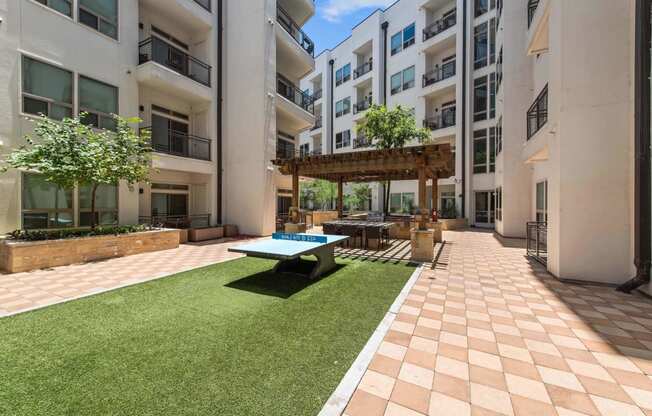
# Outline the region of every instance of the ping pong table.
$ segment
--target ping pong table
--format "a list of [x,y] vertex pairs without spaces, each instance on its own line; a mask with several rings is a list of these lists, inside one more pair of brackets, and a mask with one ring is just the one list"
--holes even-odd
[[301,256],[314,255],[317,259],[317,263],[308,275],[309,279],[315,279],[336,267],[334,255],[334,249],[336,245],[350,238],[346,236],[334,235],[297,234],[274,233],[272,239],[264,240],[229,248],[227,251],[245,254],[250,257],[279,260],[272,271],[277,272],[285,272],[298,273]]

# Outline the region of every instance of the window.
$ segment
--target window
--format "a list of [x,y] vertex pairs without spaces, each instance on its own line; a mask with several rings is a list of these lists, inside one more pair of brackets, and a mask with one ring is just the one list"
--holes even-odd
[[487,154],[487,133],[486,129],[474,131],[473,152],[474,174],[482,174],[487,173],[487,165],[488,161]]
[[496,128],[492,126],[489,130],[489,172],[495,172],[496,158],[497,153],[496,152]]
[[487,119],[487,103],[488,105],[487,77],[485,76],[474,80],[474,121],[481,121]]
[[348,81],[351,77],[351,64],[349,63],[336,71],[336,86],[338,86]]
[[490,90],[489,113],[489,118],[493,119],[494,117],[495,119],[496,111],[496,75],[497,74],[493,73],[489,75],[490,83]]
[[29,114],[43,114],[48,117],[59,120],[72,116],[73,108],[73,76],[72,72],[22,56],[22,90],[23,112]]
[[534,136],[547,122],[548,118],[548,86],[546,85],[530,108],[527,113],[528,134],[527,138],[528,140]]
[[390,196],[390,213],[396,213],[409,214],[413,212],[415,208],[415,193],[391,193]]
[[72,0],[36,0],[36,1],[61,13],[72,18]]
[[536,222],[548,222],[548,199],[547,201],[548,193],[548,181],[543,181],[536,184]]
[[[118,187],[114,185],[100,185],[96,191],[95,203],[96,213],[95,223],[98,225],[117,225],[118,221]],[[91,207],[92,191],[91,186],[79,185],[79,226],[91,226]]]
[[497,84],[496,89],[497,91],[499,89],[502,83],[503,75],[503,50],[501,46],[501,48],[498,57],[497,63],[496,66],[496,80]]
[[115,130],[116,126],[116,122],[112,115],[118,113],[118,88],[80,75],[79,80],[79,102],[80,112],[85,112],[89,114],[82,120],[87,124],[99,128],[111,130]]
[[308,156],[310,153],[310,143],[300,144],[300,155],[301,157]]
[[391,55],[394,55],[405,49],[409,47],[415,43],[415,33],[416,35],[415,23],[411,24],[391,37]]
[[344,115],[349,113],[351,108],[351,99],[352,98],[348,97],[344,99],[337,102],[336,103],[336,117],[340,117]]
[[79,0],[79,22],[96,30],[112,38],[117,39],[118,19],[118,0]]
[[28,173],[23,173],[22,178],[22,228],[27,229],[39,229],[72,227],[74,225],[73,212],[73,192],[69,189],[63,189],[45,180],[44,176],[38,174]]
[[489,46],[489,63],[491,64],[495,63],[496,59],[496,31],[497,27],[495,18],[490,19]]
[[475,27],[474,32],[474,68],[479,69],[487,65],[488,51],[488,23],[486,22]]
[[488,12],[489,10],[489,0],[475,0],[475,8],[474,6],[475,12],[475,17],[478,17]]
[[495,204],[495,195],[493,191],[483,192],[475,192],[475,220],[476,224],[493,224],[495,221],[495,214],[494,210]]
[[336,134],[335,144],[337,149],[338,149],[351,146],[351,137],[350,130],[346,130],[344,131]]
[[502,187],[498,187],[496,190],[495,205],[496,203],[495,210],[495,216],[496,220],[501,221],[502,221],[502,210],[503,202]]
[[391,94],[393,95],[405,90],[415,87],[415,68],[416,67],[412,66],[396,74],[392,75],[391,80]]
[[496,155],[500,154],[502,151],[503,142],[502,131],[503,120],[501,116],[497,123],[496,128]]

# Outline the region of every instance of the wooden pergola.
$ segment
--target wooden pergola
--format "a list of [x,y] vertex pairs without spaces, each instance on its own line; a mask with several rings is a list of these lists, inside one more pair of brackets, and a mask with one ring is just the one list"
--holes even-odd
[[450,144],[441,144],[410,147],[398,149],[377,150],[302,157],[290,159],[278,159],[273,161],[283,175],[292,175],[292,200],[291,217],[299,208],[299,177],[321,179],[337,183],[338,187],[337,207],[338,215],[342,218],[343,206],[343,183],[378,182],[400,180],[418,180],[419,210],[420,215],[419,222],[420,227],[424,228],[428,217],[426,201],[427,197],[426,185],[429,178],[432,182],[432,194],[433,208],[437,204],[437,182],[439,178],[446,178],[454,175],[454,159]]

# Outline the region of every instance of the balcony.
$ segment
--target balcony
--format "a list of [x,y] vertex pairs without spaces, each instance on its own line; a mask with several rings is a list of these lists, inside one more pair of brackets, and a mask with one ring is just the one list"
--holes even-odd
[[278,138],[277,143],[276,154],[276,158],[285,160],[294,158],[296,154],[296,149],[295,144]]
[[160,64],[184,76],[209,87],[211,86],[211,66],[189,55],[158,37],[151,37],[139,43],[139,65],[152,61]]
[[530,108],[527,113],[527,140],[529,140],[548,122],[548,86],[546,85]]
[[205,34],[211,30],[213,25],[213,18],[211,10],[212,4],[212,0],[140,0],[137,2],[145,7],[144,13],[152,12],[174,23],[180,31],[195,34],[201,37],[205,37]]
[[211,140],[202,138],[183,132],[171,130],[161,131],[147,127],[152,133],[151,141],[153,150],[156,152],[177,156],[207,161],[211,161]]
[[356,79],[372,71],[373,67],[373,62],[370,58],[370,60],[361,65],[353,71],[353,75],[354,79]]
[[423,40],[424,42],[430,39],[452,27],[456,25],[457,20],[456,12],[437,20],[423,29]]
[[423,127],[428,129],[434,131],[456,126],[456,107],[450,107],[442,110],[442,112],[434,116],[424,119],[423,123]]
[[360,136],[353,139],[353,149],[367,148],[372,146],[372,141],[368,138],[364,136]]
[[310,129],[313,131],[319,129],[323,127],[323,121],[322,116],[317,116],[315,119],[315,123],[313,127]]
[[361,113],[367,110],[372,106],[372,102],[373,100],[371,96],[369,96],[364,99],[353,105],[353,114],[356,114]]
[[285,30],[310,56],[314,58],[314,44],[313,42],[294,21],[286,11],[278,5],[277,7],[277,21]]
[[453,61],[449,61],[441,65],[442,66],[437,65],[435,69],[428,72],[423,75],[422,88],[435,84],[446,79],[454,77],[456,74],[456,62],[454,59]]
[[320,88],[319,90],[315,90],[312,97],[314,102],[315,102],[321,99],[322,97],[323,92]]
[[297,106],[313,115],[314,113],[314,102],[312,98],[308,93],[303,91],[286,78],[280,74],[277,74],[277,91],[280,95],[296,105]]

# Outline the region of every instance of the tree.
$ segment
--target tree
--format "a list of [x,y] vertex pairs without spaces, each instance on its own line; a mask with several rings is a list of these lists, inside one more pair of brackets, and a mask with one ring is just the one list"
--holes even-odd
[[324,180],[317,179],[313,181],[304,183],[302,186],[301,194],[304,199],[304,205],[307,205],[307,201],[312,201],[315,208],[324,209],[332,203],[337,193],[335,184]]
[[371,189],[369,185],[365,183],[361,184],[355,184],[352,188],[351,193],[345,196],[345,203],[349,208],[351,210],[365,210],[367,206],[368,202],[371,198]]
[[29,136],[25,138],[27,143],[8,155],[4,161],[5,165],[3,172],[10,168],[31,170],[40,173],[48,181],[66,190],[80,184],[91,187],[91,228],[96,229],[96,193],[99,185],[117,185],[122,179],[131,186],[136,183],[148,181],[151,163],[150,131],[144,131],[140,135],[129,125],[139,123],[141,119],[115,116],[117,126],[115,131],[99,130],[82,122],[86,114],[82,113],[78,118],[65,118],[60,122],[41,116],[38,120],[33,134],[35,138]]
[[[411,141],[415,141],[422,144],[430,139],[430,133],[426,128],[417,128],[414,116],[411,111],[400,106],[390,110],[385,106],[374,105],[366,113],[364,122],[360,126],[357,131],[362,134],[370,140],[375,148],[380,149],[389,149],[402,148]],[[385,192],[383,196],[383,205],[385,210],[385,214],[389,214],[389,202],[391,181],[386,181],[385,188]]]

